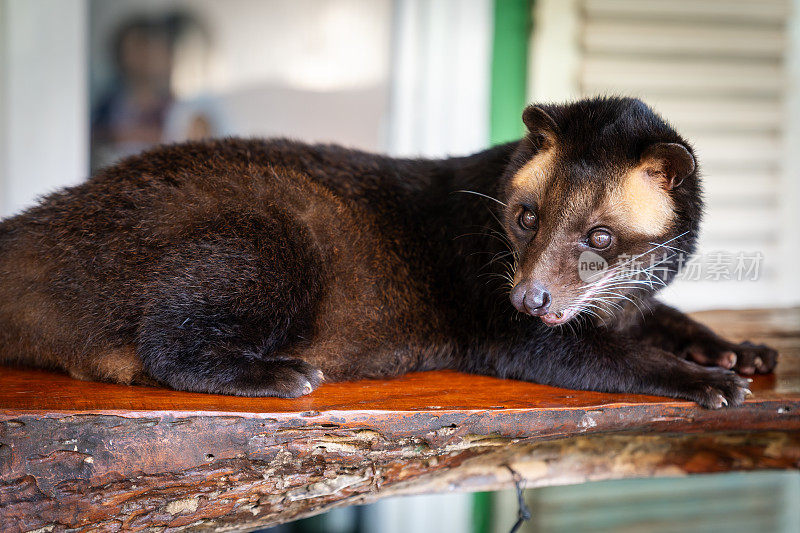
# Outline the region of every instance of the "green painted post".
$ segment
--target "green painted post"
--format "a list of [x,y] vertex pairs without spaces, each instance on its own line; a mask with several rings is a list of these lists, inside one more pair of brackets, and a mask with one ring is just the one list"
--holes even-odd
[[529,39],[532,27],[532,8],[533,0],[494,0],[494,27],[491,70],[490,127],[490,143],[494,145],[518,139],[523,135],[524,129],[521,119],[521,112],[527,101],[527,75]]
[[472,519],[472,533],[490,533],[492,529],[493,518],[493,493],[489,492],[478,492],[473,494]]

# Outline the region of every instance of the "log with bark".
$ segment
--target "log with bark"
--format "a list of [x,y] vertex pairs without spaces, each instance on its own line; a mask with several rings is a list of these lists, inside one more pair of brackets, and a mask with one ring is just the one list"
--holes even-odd
[[513,486],[509,465],[529,487],[631,477],[670,476],[715,472],[800,468],[800,309],[703,313],[698,317],[731,337],[770,343],[782,353],[776,374],[754,378],[753,395],[742,408],[709,411],[690,403],[651,396],[589,393],[446,371],[414,374],[393,380],[324,385],[311,396],[293,400],[242,398],[176,392],[164,389],[81,382],[59,374],[20,369],[0,368],[0,530],[9,532],[81,529],[100,531],[159,529],[221,530],[263,527],[335,508],[394,495],[429,492],[492,490]]

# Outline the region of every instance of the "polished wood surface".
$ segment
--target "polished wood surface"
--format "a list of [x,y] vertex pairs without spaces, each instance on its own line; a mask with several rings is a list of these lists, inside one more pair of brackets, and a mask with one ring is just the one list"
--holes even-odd
[[739,470],[800,468],[800,309],[701,312],[695,316],[733,339],[768,343],[781,352],[775,374],[753,377],[753,395],[742,407],[707,411],[692,403],[651,396],[594,393],[450,372],[419,373],[392,380],[326,384],[309,396],[297,399],[241,398],[77,381],[62,374],[24,369],[0,368],[0,531],[141,530],[152,528],[223,530],[276,524],[345,504],[361,503],[390,495],[457,490],[489,490],[510,486],[509,465],[519,472],[528,486],[647,476],[668,476]]
[[[312,394],[298,399],[250,398],[179,392],[161,388],[127,386],[79,381],[62,374],[34,370],[0,367],[0,410],[121,412],[132,411],[181,411],[255,413],[294,413],[310,411],[408,411],[584,408],[594,406],[621,404],[637,404],[692,405],[688,402],[643,395],[596,393],[563,389],[530,383],[444,371],[415,373],[391,380],[367,380],[358,382],[325,384]],[[696,317],[732,339],[768,343],[780,351],[780,362],[774,374],[753,377],[751,404],[767,400],[800,401],[800,308],[778,310],[720,311],[697,313]]]

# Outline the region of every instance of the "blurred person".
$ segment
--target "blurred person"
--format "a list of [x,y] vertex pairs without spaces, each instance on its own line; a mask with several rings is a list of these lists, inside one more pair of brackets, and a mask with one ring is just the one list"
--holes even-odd
[[94,169],[108,164],[122,157],[136,153],[162,141],[166,119],[175,99],[171,86],[171,81],[175,58],[175,45],[181,33],[191,22],[189,16],[177,14],[169,14],[156,17],[139,16],[128,19],[115,31],[112,40],[115,80],[93,110],[92,121],[92,165]]

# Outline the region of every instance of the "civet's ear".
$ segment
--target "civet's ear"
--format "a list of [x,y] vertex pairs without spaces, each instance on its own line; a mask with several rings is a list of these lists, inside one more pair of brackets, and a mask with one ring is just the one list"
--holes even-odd
[[541,148],[548,144],[554,144],[559,129],[552,117],[541,107],[531,105],[525,108],[522,117],[524,123],[531,134],[531,138],[538,147]]
[[686,147],[678,143],[657,143],[648,147],[641,155],[640,164],[648,175],[661,180],[664,187],[670,190],[680,185],[683,180],[693,173],[696,167],[695,159]]
[[531,105],[525,108],[522,117],[524,123],[530,132],[550,132],[554,134],[558,133],[558,126],[550,115],[542,108],[538,106]]

